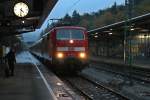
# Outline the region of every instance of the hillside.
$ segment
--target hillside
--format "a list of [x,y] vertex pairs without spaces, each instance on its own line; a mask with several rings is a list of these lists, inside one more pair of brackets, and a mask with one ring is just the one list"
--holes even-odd
[[72,16],[69,16],[67,13],[66,15],[62,20],[63,22],[67,22],[66,21],[71,23],[71,25],[78,26],[86,27],[89,30],[100,27],[117,22],[124,20],[125,20],[125,19],[127,15],[127,14],[129,10],[132,14],[131,16],[133,17],[148,13],[150,12],[150,0],[133,0],[136,2],[130,2],[129,5],[132,5],[131,8],[128,8],[124,5],[117,5],[115,2],[112,6],[112,7],[102,10],[100,10],[97,12],[89,13],[91,14],[86,13],[83,15],[81,15],[76,11],[73,12]]

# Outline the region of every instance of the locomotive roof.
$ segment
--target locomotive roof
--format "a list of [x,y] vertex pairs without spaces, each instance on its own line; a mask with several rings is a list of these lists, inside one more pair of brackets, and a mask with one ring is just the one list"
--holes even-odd
[[65,28],[69,29],[67,28],[76,29],[80,29],[87,30],[83,27],[75,26],[59,26],[61,27],[56,27],[53,29],[58,29]]

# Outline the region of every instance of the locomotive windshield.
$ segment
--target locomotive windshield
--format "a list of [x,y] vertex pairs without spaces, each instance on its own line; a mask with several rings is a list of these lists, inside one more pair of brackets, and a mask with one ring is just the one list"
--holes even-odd
[[57,35],[56,33],[57,40],[71,40],[69,39],[78,40],[83,40],[84,39],[84,35],[83,30],[77,29],[60,29],[58,30],[57,31]]

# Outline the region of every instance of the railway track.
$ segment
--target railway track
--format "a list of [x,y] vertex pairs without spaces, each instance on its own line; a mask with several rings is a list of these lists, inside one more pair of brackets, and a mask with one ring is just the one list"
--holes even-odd
[[[117,70],[116,70],[112,68],[113,69],[108,68],[104,67],[106,68],[102,67],[104,68],[100,67],[96,67],[96,69],[101,70],[102,70],[116,74],[118,74],[122,76],[128,77],[134,79],[138,81],[147,82],[145,83],[150,83],[150,73],[146,73],[148,72],[144,73],[144,71],[135,70],[134,72],[134,70],[130,70],[129,68],[128,72],[126,69],[126,71],[120,70],[121,71]],[[94,63],[94,66],[102,66],[100,65],[95,65]]]
[[117,92],[112,89],[107,87],[95,82],[83,77],[84,76],[78,76],[76,77],[65,77],[64,80],[68,82],[71,86],[84,95],[84,97],[88,99],[89,100],[130,100],[130,99]]

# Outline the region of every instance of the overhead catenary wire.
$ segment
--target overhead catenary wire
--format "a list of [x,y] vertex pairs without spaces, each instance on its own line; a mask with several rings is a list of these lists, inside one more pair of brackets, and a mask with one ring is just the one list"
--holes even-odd
[[82,0],[78,0],[72,4],[67,10],[66,14],[70,12],[74,6],[75,6]]

